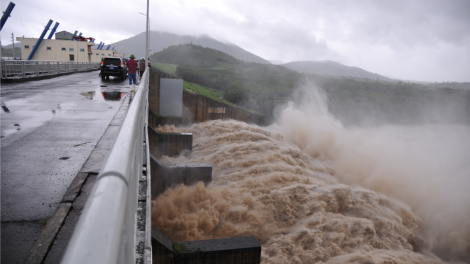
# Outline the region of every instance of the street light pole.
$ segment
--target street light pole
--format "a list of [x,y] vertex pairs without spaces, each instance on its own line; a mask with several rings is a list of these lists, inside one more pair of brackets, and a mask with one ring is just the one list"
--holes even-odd
[[149,50],[149,0],[147,0],[147,11],[146,28],[146,55],[145,59],[147,63],[146,64],[146,69],[148,69]]

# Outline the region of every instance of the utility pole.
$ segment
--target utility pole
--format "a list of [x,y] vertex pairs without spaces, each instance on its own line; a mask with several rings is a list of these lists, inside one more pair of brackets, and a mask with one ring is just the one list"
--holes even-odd
[[14,37],[14,33],[10,34],[12,35],[12,39],[13,51],[13,60],[15,60],[15,52]]
[[146,68],[147,69],[148,69],[149,51],[149,0],[147,0],[147,11],[146,28],[146,55],[145,59],[147,63]]

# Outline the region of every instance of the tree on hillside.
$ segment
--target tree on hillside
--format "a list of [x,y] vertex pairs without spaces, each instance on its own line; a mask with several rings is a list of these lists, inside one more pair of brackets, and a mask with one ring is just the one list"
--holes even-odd
[[224,99],[233,103],[238,103],[243,101],[247,99],[248,96],[246,91],[241,83],[232,83],[234,82],[227,84],[224,94]]

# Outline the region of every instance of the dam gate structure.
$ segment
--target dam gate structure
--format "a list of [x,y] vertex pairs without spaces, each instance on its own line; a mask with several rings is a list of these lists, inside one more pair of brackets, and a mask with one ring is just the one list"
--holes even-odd
[[[228,114],[225,118],[244,119],[248,121],[257,122],[249,112],[231,106],[227,106],[208,98],[195,96],[183,91],[183,80],[162,72],[157,69],[151,68],[149,90],[149,109],[147,133],[149,140],[148,144],[149,148],[151,179],[151,195],[154,200],[168,188],[183,184],[188,186],[202,182],[207,186],[212,180],[212,166],[208,163],[180,163],[166,164],[159,159],[163,156],[174,157],[187,154],[192,151],[193,137],[192,133],[164,133],[158,132],[154,129],[159,125],[171,124],[175,125],[188,124],[195,122],[203,122],[207,120],[224,118],[224,115],[209,115],[214,113],[213,108],[227,107],[229,111],[218,111],[222,114]],[[154,227],[152,227],[152,255],[153,263],[225,263],[260,263],[261,253],[261,246],[254,236],[193,241],[174,242]]]

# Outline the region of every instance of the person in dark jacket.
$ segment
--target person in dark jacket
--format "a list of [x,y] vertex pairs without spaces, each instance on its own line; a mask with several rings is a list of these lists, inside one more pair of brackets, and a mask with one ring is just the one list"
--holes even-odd
[[132,54],[131,53],[130,58],[127,62],[128,74],[129,79],[129,83],[132,93],[135,89],[136,79],[136,69],[138,65],[136,60],[134,60],[135,56]]
[[139,79],[140,81],[145,70],[145,61],[144,57],[142,57],[139,63],[140,79]]

